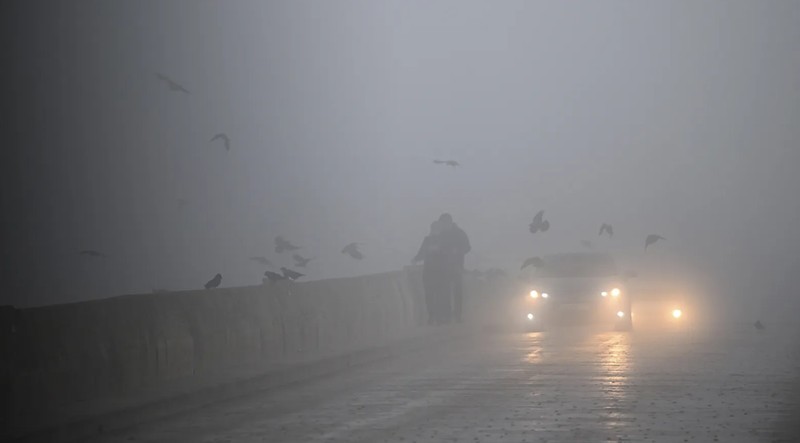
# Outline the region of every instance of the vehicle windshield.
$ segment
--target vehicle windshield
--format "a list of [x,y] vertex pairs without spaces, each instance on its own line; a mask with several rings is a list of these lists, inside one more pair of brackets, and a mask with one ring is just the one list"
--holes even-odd
[[545,266],[538,270],[537,276],[541,278],[599,278],[616,276],[618,273],[616,264],[611,256],[607,254],[574,253],[572,254],[561,254],[544,257]]

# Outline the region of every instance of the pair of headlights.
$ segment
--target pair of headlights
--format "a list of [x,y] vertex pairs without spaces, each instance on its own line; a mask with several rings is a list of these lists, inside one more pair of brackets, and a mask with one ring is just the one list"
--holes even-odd
[[610,291],[602,291],[600,295],[603,297],[607,297],[610,295],[615,298],[620,296],[622,291],[618,288],[614,288]]
[[549,298],[549,294],[545,292],[542,292],[541,294],[537,291],[536,290],[532,290],[530,293],[530,297],[535,299],[540,297],[544,299],[545,299]]

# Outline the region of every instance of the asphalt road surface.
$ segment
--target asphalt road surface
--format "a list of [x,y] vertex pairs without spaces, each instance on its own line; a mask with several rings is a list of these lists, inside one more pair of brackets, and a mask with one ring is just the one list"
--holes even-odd
[[797,416],[795,383],[800,375],[796,340],[771,330],[760,332],[741,326],[713,332],[657,331],[651,333],[597,332],[574,330],[537,333],[481,333],[465,330],[464,337],[445,346],[434,346],[346,373],[220,403],[99,438],[96,442],[406,442],[722,442],[799,441],[789,434],[788,422]]

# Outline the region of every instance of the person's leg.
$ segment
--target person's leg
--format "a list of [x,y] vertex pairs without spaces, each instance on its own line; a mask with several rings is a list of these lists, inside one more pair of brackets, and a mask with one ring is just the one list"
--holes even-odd
[[442,323],[450,323],[453,318],[453,309],[452,305],[453,295],[453,289],[452,278],[449,273],[443,273],[442,276],[441,281],[439,301],[439,308],[441,313]]
[[453,273],[452,285],[453,303],[453,308],[455,319],[459,324],[462,320],[463,298],[463,272],[460,268]]
[[435,281],[432,277],[429,272],[423,272],[423,283],[427,312],[428,325],[431,325],[437,322],[436,312],[437,310],[437,299],[436,295],[437,291]]

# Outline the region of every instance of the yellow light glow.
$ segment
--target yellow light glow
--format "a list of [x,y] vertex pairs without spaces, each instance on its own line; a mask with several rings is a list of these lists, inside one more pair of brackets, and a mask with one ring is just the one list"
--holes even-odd
[[602,291],[600,295],[603,297],[607,297],[608,296],[608,292],[604,291]]
[[546,298],[545,299],[549,297],[549,294],[547,293],[543,293],[541,294],[542,298]]
[[617,315],[619,318],[623,318],[625,315],[626,314],[622,311],[618,311],[617,314]]
[[534,317],[533,314],[529,313],[528,312],[527,317],[529,320],[533,320]]
[[538,298],[539,295],[537,291],[533,290],[530,292],[530,296],[533,298]]
[[681,317],[682,315],[682,311],[679,309],[674,309],[672,312],[672,316],[677,319]]
[[614,297],[618,297],[621,293],[620,289],[616,288],[615,288],[611,290],[611,295]]

